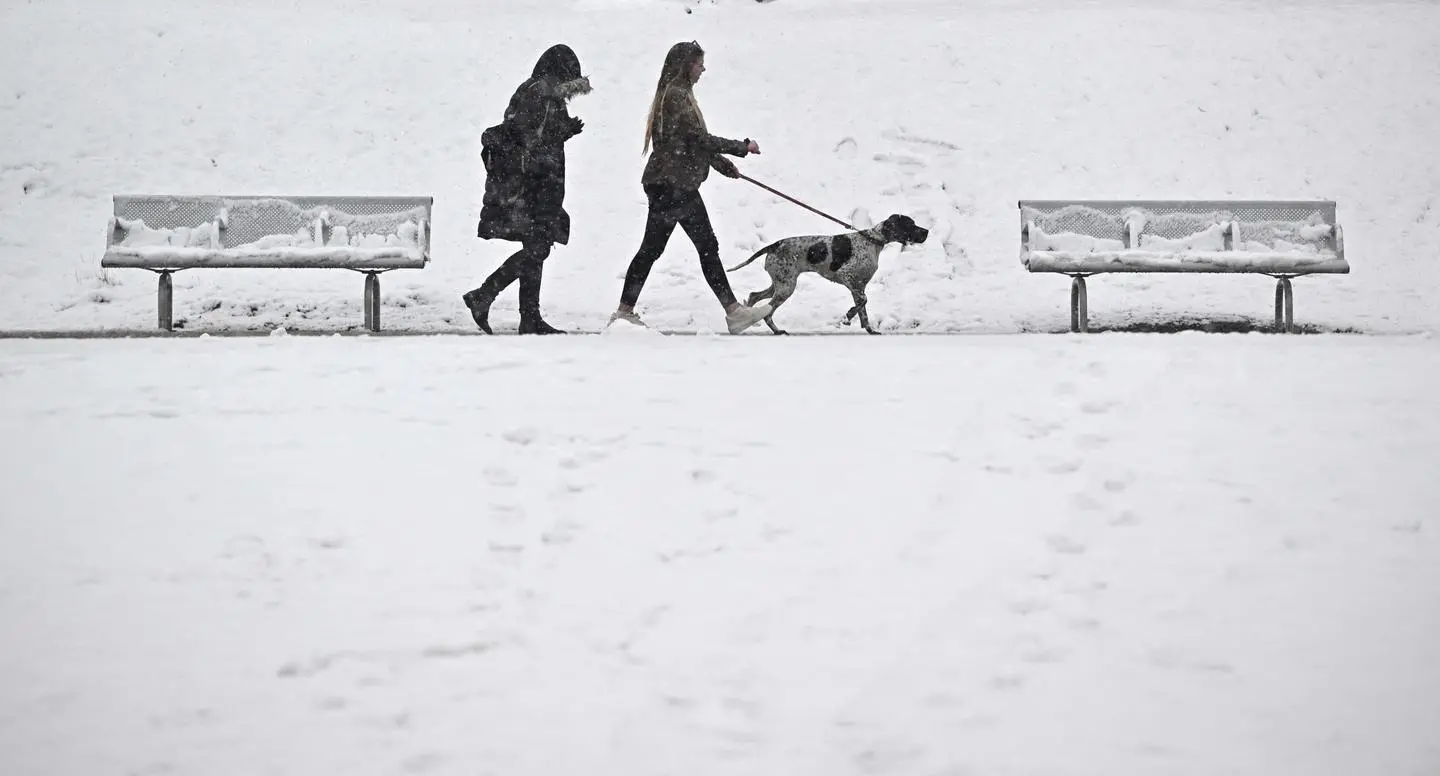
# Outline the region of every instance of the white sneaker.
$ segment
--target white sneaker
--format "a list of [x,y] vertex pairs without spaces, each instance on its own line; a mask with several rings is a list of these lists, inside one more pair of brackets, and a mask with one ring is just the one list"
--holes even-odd
[[774,310],[769,303],[761,303],[753,307],[741,305],[726,314],[727,327],[731,335],[737,334],[762,320]]
[[634,325],[648,328],[641,318],[633,311],[622,313],[617,310],[610,318],[607,327],[618,320],[621,320]]

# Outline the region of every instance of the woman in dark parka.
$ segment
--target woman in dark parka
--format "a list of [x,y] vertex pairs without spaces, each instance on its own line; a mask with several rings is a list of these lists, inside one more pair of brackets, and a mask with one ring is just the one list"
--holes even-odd
[[571,48],[560,43],[546,50],[537,61],[530,78],[518,87],[507,106],[502,123],[486,130],[482,137],[482,158],[487,173],[477,237],[521,242],[522,247],[474,289],[461,296],[477,324],[485,333],[492,333],[488,320],[489,309],[500,292],[519,279],[520,334],[547,334],[564,333],[541,319],[539,299],[544,264],[553,244],[568,244],[571,219],[563,207],[565,192],[565,142],[582,131],[584,122],[568,114],[568,99],[592,91],[587,77],[583,76],[578,58]]

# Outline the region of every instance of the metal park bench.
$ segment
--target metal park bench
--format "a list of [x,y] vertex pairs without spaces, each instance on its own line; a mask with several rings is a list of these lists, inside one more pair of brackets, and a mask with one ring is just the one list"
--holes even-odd
[[1276,277],[1275,320],[1277,331],[1294,332],[1292,278],[1312,274],[1345,274],[1350,271],[1344,255],[1343,231],[1336,221],[1336,204],[1329,201],[1020,201],[1022,262],[1028,271],[1071,275],[1071,332],[1088,332],[1086,277],[1103,273],[1253,273]]
[[378,274],[397,269],[423,269],[429,261],[433,197],[115,195],[102,268],[141,268],[158,274],[158,328],[172,331],[173,272],[191,269],[344,269],[364,273],[364,325],[368,331],[380,330],[380,290]]

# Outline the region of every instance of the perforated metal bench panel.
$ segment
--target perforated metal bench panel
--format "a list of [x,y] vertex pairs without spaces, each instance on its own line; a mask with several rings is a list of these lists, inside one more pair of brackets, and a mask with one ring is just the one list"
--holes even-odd
[[[1303,222],[1313,213],[1319,213],[1325,222],[1333,226],[1336,222],[1336,203],[1331,201],[1199,200],[1025,200],[1019,202],[1023,221],[1028,213],[1032,212],[1038,216],[1037,221],[1052,218],[1060,211],[1072,206],[1081,206],[1118,219],[1130,208],[1139,208],[1158,215],[1185,214],[1229,213],[1240,222],[1288,221]],[[1056,222],[1056,227],[1084,227],[1084,222],[1073,220]],[[1092,236],[1119,239],[1124,235],[1117,230],[1110,234],[1096,234]],[[1175,238],[1183,235],[1172,233],[1163,236]]]
[[[205,196],[161,195],[118,195],[114,198],[114,216],[101,266],[158,269],[213,268],[337,268],[364,270],[423,268],[429,261],[430,216],[434,198],[389,196],[367,197],[343,196],[221,195]],[[143,223],[145,233],[138,239],[127,236],[126,223]],[[345,237],[365,234],[369,244],[348,245]],[[325,215],[319,242],[315,241],[316,220]],[[409,224],[418,231],[413,236],[400,233]],[[223,228],[209,232],[223,218]],[[390,245],[378,244],[389,237]],[[168,239],[175,244],[156,244]]]

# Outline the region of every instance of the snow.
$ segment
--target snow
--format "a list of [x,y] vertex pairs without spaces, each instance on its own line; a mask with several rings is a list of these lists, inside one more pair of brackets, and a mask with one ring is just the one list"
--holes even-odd
[[754,338],[339,338],[0,341],[0,430],[7,440],[0,502],[1,756],[6,773],[851,774],[1432,774],[1439,765],[1440,548],[1432,506],[1440,500],[1440,347],[1433,337],[1203,335]]
[[609,322],[608,321],[603,333],[610,336],[663,336],[661,332],[644,325],[638,325],[624,319],[617,319]]
[[111,244],[128,248],[135,248],[155,246],[169,246],[219,248],[222,241],[221,233],[223,226],[222,219],[214,219],[203,224],[195,226],[160,229],[151,228],[141,219],[131,219],[118,216],[112,218],[110,230],[114,234],[120,235],[120,240]]
[[[189,330],[270,336],[0,342],[0,772],[20,774],[746,774],[898,776],[1281,773],[1431,776],[1440,771],[1440,552],[1435,523],[1440,455],[1440,165],[1431,149],[1440,111],[1440,5],[1418,2],[1031,0],[574,0],[326,0],[298,3],[50,0],[0,5],[0,329],[146,331],[155,325],[155,277],[100,265],[116,192],[234,192],[434,197],[433,222],[415,221],[430,264],[384,278],[384,327],[437,336],[320,336],[358,328],[362,296],[351,274],[215,268],[175,276],[176,321]],[[1362,335],[1023,334],[1068,328],[1067,279],[1031,275],[1020,262],[1018,200],[1335,200],[1352,273],[1304,283],[1296,322]],[[699,94],[713,130],[760,141],[741,171],[862,229],[900,212],[932,231],[926,245],[886,249],[867,296],[879,338],[840,325],[850,294],[810,274],[776,319],[786,330],[832,337],[731,336],[682,236],[656,266],[637,310],[655,330],[607,321],[644,225],[639,129],[663,50],[694,38],[710,52]],[[474,239],[481,194],[477,142],[545,46],[574,45],[596,90],[572,103],[587,125],[568,155],[572,240],[548,258],[543,302],[550,321],[601,337],[476,337],[460,298],[516,247]],[[1092,329],[1273,312],[1268,277],[1135,275],[1090,286]],[[727,267],[779,237],[820,233],[834,225],[747,183],[714,176],[705,189]],[[1323,260],[1337,229],[1240,221],[1228,259]],[[305,214],[264,249],[292,259],[379,250],[335,212]],[[216,217],[233,230],[246,214],[223,207],[133,250],[210,253]],[[1171,256],[1094,241],[1056,248],[1086,261]],[[740,297],[767,282],[754,265],[730,276]],[[497,302],[491,323],[514,330],[514,292]]]
[[1141,249],[1149,248],[1159,251],[1185,251],[1202,250],[1217,251],[1224,250],[1225,235],[1232,227],[1228,224],[1213,224],[1204,229],[1181,238],[1172,239],[1153,234],[1140,233],[1138,243]]

